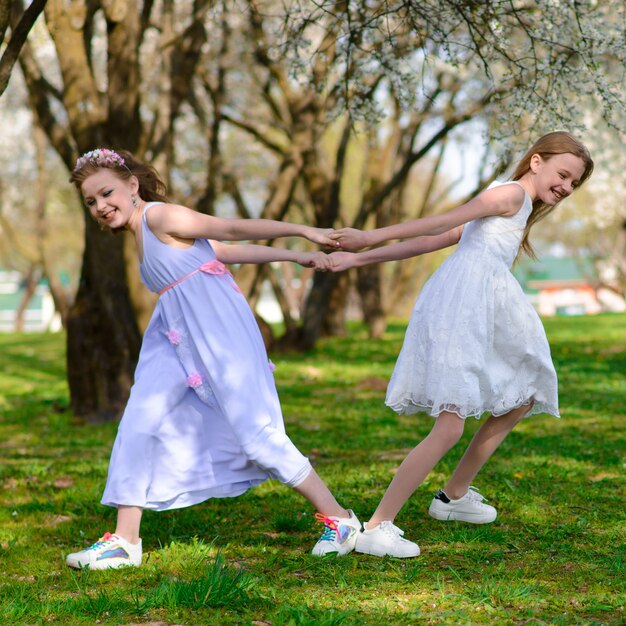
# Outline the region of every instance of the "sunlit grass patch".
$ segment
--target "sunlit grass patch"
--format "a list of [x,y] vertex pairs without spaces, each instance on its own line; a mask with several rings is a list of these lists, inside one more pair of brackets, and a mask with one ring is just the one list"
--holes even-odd
[[[351,554],[341,558],[317,559],[309,554],[322,529],[309,506],[297,493],[271,480],[237,498],[211,501],[188,509],[143,514],[144,565],[140,568],[108,572],[72,572],[63,565],[66,553],[88,545],[114,526],[115,510],[99,505],[117,424],[77,425],[71,415],[64,373],[63,337],[54,335],[0,335],[0,513],[0,624],[129,624],[133,623],[202,624],[336,624],[361,626],[385,624],[619,624],[624,622],[625,526],[623,503],[625,450],[623,423],[626,400],[626,315],[545,320],[560,381],[562,419],[538,415],[523,421],[477,477],[476,484],[498,511],[497,521],[486,526],[437,522],[426,514],[431,498],[449,476],[480,422],[468,420],[461,443],[444,458],[403,508],[395,521],[423,549],[420,558],[404,560]],[[272,355],[288,433],[345,506],[353,508],[363,522],[372,513],[402,459],[429,431],[433,418],[423,415],[397,416],[383,405],[385,388],[403,339],[404,322],[393,322],[382,340],[371,341],[361,326],[352,327],[350,337],[324,340],[307,355]]]

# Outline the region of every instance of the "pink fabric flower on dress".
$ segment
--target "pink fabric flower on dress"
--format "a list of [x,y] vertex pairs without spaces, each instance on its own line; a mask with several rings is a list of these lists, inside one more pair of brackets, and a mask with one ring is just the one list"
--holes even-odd
[[177,346],[180,344],[181,340],[181,336],[179,332],[173,329],[171,329],[167,331],[166,335],[168,339],[173,346]]
[[270,360],[268,360],[268,363],[270,371],[273,372],[276,370],[276,365]]
[[188,387],[195,389],[199,388],[202,384],[202,378],[200,374],[194,373],[187,377],[186,382]]

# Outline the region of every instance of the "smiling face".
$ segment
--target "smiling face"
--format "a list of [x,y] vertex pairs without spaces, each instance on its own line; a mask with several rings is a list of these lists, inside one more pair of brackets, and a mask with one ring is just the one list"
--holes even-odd
[[132,176],[128,181],[121,178],[109,168],[101,168],[86,178],[82,183],[80,188],[85,202],[92,216],[97,222],[115,230],[126,228],[137,210],[132,201],[132,196],[137,193],[138,186],[137,179]]
[[543,158],[537,154],[532,155],[530,162],[530,169],[534,175],[533,182],[537,198],[549,205],[555,205],[574,191],[578,185],[585,172],[585,164],[581,158],[571,153],[555,154],[549,158]]

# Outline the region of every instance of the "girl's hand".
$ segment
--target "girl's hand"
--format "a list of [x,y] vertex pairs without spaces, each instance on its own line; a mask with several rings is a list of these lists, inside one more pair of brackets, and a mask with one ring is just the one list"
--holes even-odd
[[330,260],[330,270],[333,272],[337,272],[344,271],[356,266],[356,254],[349,252],[334,252],[329,255],[327,255]]
[[335,248],[336,249],[340,246],[339,242],[333,241],[330,237],[331,234],[335,232],[332,228],[325,229],[327,228],[306,227],[306,228],[303,234],[305,238],[314,243],[322,246]]
[[330,256],[324,253],[319,251],[317,252],[305,252],[299,253],[295,261],[302,266],[312,268],[319,271],[327,271],[330,267]]
[[361,249],[370,245],[367,232],[352,228],[346,227],[332,232],[330,238],[335,244],[339,244],[343,250],[356,251]]

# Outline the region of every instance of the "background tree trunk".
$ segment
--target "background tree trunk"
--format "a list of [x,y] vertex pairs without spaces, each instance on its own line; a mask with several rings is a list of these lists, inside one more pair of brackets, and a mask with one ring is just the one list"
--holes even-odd
[[35,293],[39,279],[39,274],[36,266],[31,266],[28,271],[24,279],[24,292],[17,308],[15,317],[14,328],[15,332],[23,332],[25,325],[25,315],[27,308]]
[[140,347],[140,335],[134,312],[131,306],[126,279],[126,265],[123,252],[123,237],[115,237],[101,232],[89,216],[85,216],[86,228],[85,238],[86,244],[78,292],[68,317],[67,340],[67,366],[72,408],[75,414],[83,417],[88,421],[99,421],[118,418],[127,400]]

